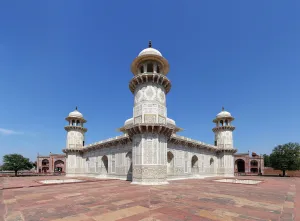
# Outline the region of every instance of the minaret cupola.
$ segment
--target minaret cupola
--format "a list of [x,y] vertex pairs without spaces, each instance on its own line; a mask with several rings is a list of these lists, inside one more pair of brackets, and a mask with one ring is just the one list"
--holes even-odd
[[219,113],[218,113],[216,117],[213,121],[215,124],[216,122],[216,127],[229,126],[231,125],[231,123],[234,119],[231,114],[227,111],[225,111],[224,107],[222,107],[222,111]]
[[161,52],[154,48],[152,48],[152,43],[150,40],[147,48],[143,50],[139,53],[137,58],[133,61],[131,66],[131,70],[134,75],[152,73],[162,74],[166,75],[169,71],[169,65],[167,60],[162,56]]
[[65,119],[69,122],[69,126],[74,126],[83,127],[83,124],[87,122],[84,118],[82,114],[79,112],[77,106],[76,109],[74,111],[70,112],[67,118]]

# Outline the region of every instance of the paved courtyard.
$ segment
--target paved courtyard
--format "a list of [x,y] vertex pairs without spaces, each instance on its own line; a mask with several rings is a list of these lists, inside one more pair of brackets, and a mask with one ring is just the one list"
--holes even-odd
[[86,179],[87,182],[49,185],[41,184],[38,180],[67,178],[61,177],[24,177],[10,178],[0,177],[0,215],[5,214],[0,220],[11,221],[35,221],[39,220],[64,221],[93,221],[120,220],[124,221],[147,220],[168,220],[172,221],[181,220],[250,220],[300,220],[300,178],[277,178],[253,177],[264,181],[257,185],[236,184],[215,182],[211,179],[198,179],[171,181],[169,185],[159,186],[145,186],[131,185],[129,181]]

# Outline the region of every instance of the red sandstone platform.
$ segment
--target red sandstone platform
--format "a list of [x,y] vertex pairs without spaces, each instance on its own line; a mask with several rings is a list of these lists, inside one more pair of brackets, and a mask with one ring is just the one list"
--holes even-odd
[[85,179],[86,182],[54,185],[45,185],[38,182],[39,180],[54,179],[68,179],[64,177],[19,177],[13,178],[1,177],[0,182],[0,220],[11,221],[19,220],[30,221],[36,221],[41,220],[48,221],[94,221],[98,220],[105,221],[120,220],[124,221],[147,220],[168,220],[172,221],[181,220],[219,220],[223,221],[230,220],[256,221],[269,220],[300,220],[300,178],[288,178],[276,177],[272,178],[258,177],[253,178],[265,181],[257,185],[246,185],[214,182],[212,179],[171,181],[169,185],[159,186],[143,186],[133,185],[126,181],[114,180]]

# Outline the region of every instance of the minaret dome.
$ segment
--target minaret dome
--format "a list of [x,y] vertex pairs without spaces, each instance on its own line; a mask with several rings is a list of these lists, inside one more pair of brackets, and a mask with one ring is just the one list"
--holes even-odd
[[218,126],[223,126],[230,125],[230,122],[234,120],[234,119],[231,114],[230,112],[226,111],[225,111],[224,107],[222,107],[222,111],[216,115],[216,118],[212,121],[217,124],[215,125]]

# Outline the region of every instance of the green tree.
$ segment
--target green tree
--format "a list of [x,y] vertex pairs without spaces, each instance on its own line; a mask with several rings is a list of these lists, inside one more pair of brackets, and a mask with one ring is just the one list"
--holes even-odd
[[9,154],[3,156],[3,162],[2,169],[5,170],[15,171],[15,176],[17,176],[17,172],[20,170],[29,170],[33,168],[33,166],[31,162],[30,162],[28,158],[26,158],[19,154]]
[[264,166],[267,167],[271,167],[270,158],[270,156],[266,154],[263,155],[264,161]]
[[286,170],[299,170],[300,168],[300,147],[299,143],[289,143],[282,145],[278,145],[278,146],[274,148],[270,156],[270,160],[271,166],[275,169],[282,170],[283,172],[283,176],[285,176]]
[[37,168],[37,161],[34,161],[32,164],[32,165],[36,170]]

